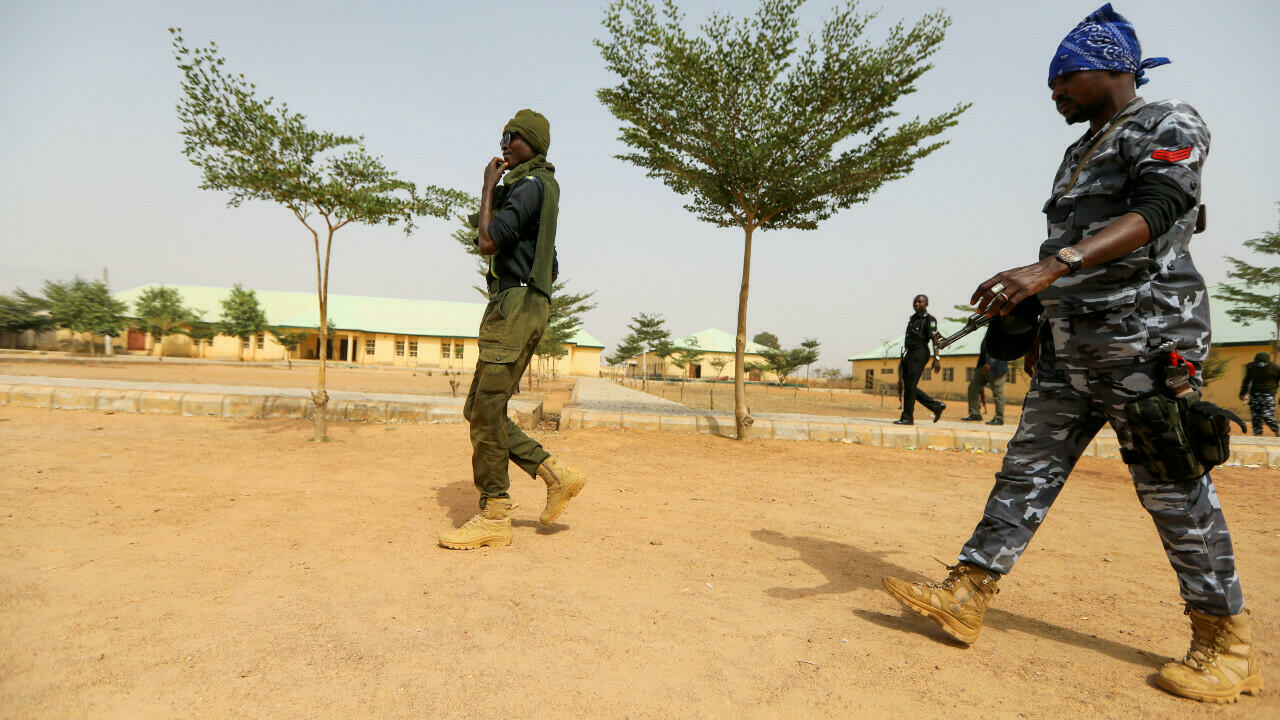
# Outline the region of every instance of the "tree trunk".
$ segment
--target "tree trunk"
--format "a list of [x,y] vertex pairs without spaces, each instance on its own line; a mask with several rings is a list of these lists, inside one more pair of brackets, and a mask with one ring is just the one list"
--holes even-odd
[[745,386],[744,363],[746,335],[746,320],[749,285],[750,264],[753,229],[749,226],[744,229],[744,254],[737,320],[735,347],[735,427],[737,440],[744,440],[754,419],[748,415],[745,400]]
[[327,441],[327,405],[329,398],[326,388],[326,376],[328,341],[327,284],[333,234],[333,225],[329,226],[322,269],[317,235],[316,240],[317,279],[318,281],[320,346],[319,350],[318,389],[313,394],[315,435],[314,440],[318,442]]

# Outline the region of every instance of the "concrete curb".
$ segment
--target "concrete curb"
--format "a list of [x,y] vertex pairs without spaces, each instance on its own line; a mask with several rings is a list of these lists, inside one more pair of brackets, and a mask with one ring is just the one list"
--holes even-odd
[[[961,429],[927,426],[903,426],[844,421],[834,415],[831,422],[773,419],[757,419],[752,427],[751,438],[839,442],[907,449],[959,450],[972,452],[1003,453],[1016,428],[997,430]],[[595,410],[567,405],[561,412],[560,427],[561,431],[600,427],[609,427],[706,434],[732,438],[735,434],[734,418],[727,416],[697,415],[668,415]],[[1233,442],[1231,456],[1225,465],[1236,466],[1280,467],[1280,443],[1270,445]],[[1084,456],[1119,460],[1119,444],[1113,432],[1103,431],[1091,442]]]
[[[13,383],[0,385],[0,403],[41,408],[236,418],[249,419],[313,419],[315,407],[310,399],[293,395],[181,392],[160,389],[152,390]],[[453,401],[444,404],[432,403],[428,397],[421,402],[332,398],[329,407],[329,421],[393,423],[455,423],[464,421],[461,404]],[[508,416],[521,427],[535,427],[543,417],[542,402],[523,401],[509,408]]]

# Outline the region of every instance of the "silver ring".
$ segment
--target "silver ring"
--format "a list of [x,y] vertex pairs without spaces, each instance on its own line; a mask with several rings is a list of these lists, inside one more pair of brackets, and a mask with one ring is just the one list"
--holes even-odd
[[1003,283],[998,282],[998,283],[991,287],[990,290],[994,295],[1002,294],[1006,287]]
[[994,297],[993,295],[993,300],[997,297],[1003,297],[1005,300],[1005,302],[1008,302],[1009,300],[1008,296],[1003,292],[998,292]]

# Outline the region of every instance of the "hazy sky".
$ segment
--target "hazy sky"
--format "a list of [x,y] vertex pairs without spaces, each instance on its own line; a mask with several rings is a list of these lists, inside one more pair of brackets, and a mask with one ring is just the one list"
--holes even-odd
[[[588,2],[445,3],[414,2],[85,2],[0,0],[0,293],[20,287],[36,292],[44,279],[99,278],[108,266],[113,291],[153,282],[315,291],[311,238],[286,209],[262,203],[229,210],[222,194],[198,189],[199,173],[182,155],[175,108],[181,85],[166,27],[180,25],[190,47],[216,40],[231,68],[308,117],[314,128],[364,136],[368,148],[406,179],[478,192],[483,163],[496,152],[502,126],[518,107],[535,107],[552,120],[552,159],[562,188],[558,243],[562,273],[574,290],[595,290],[599,308],[586,316],[586,328],[611,348],[625,333],[627,319],[640,311],[662,313],[675,336],[713,327],[734,331],[742,251],[742,232],[703,225],[682,209],[683,199],[619,160],[618,123],[595,99],[596,89],[613,83],[591,41],[601,35],[602,3]],[[914,294],[928,292],[940,317],[997,270],[1033,261],[1045,230],[1041,208],[1064,148],[1082,132],[1056,115],[1046,86],[1047,62],[1065,32],[1101,2],[886,2],[872,33],[943,6],[954,21],[933,69],[899,108],[905,116],[935,114],[963,100],[974,104],[946,136],[951,144],[918,164],[914,173],[813,230],[758,233],[752,263],[749,333],[771,330],[789,347],[810,336],[822,341],[822,366],[848,367],[844,359],[902,333]],[[1196,261],[1210,283],[1225,279],[1224,254],[1245,255],[1242,241],[1277,228],[1280,193],[1276,29],[1280,27],[1280,2],[1121,0],[1114,6],[1136,24],[1146,56],[1169,56],[1174,64],[1148,71],[1147,99],[1179,98],[1196,105],[1214,134],[1204,180],[1210,230],[1194,243]],[[455,223],[429,219],[410,237],[395,229],[348,227],[336,239],[330,292],[476,302],[472,262],[448,236]],[[754,3],[683,1],[691,25],[715,9],[743,15]],[[808,29],[832,6],[816,0],[803,8]]]

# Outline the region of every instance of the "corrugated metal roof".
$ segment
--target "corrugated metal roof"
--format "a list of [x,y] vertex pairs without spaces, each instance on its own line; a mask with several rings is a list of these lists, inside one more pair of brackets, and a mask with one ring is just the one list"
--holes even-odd
[[[736,352],[736,336],[716,328],[709,328],[677,339],[673,342],[681,349],[690,349],[694,347],[708,352],[732,353]],[[745,345],[745,353],[758,354],[766,348],[748,340]]]
[[[1266,322],[1257,322],[1247,325],[1232,319],[1226,311],[1234,305],[1217,297],[1217,292],[1223,285],[1210,286],[1210,305],[1212,336],[1212,343],[1216,345],[1270,344],[1275,336],[1274,326]],[[978,330],[943,351],[942,356],[977,356],[984,332]],[[898,338],[851,357],[847,361],[881,359],[886,357],[899,358],[902,339]],[[963,323],[939,320],[939,331],[944,337],[960,329]]]
[[[388,298],[334,294],[328,295],[328,315],[337,330],[394,334],[462,338],[475,338],[486,304],[479,303]],[[318,302],[315,293],[262,290],[253,290],[271,325],[299,328],[316,328],[319,324]],[[221,313],[221,304],[232,289],[223,287],[173,285],[181,294],[186,305],[198,311],[204,320],[215,322]],[[580,347],[605,347],[601,342],[584,329],[579,329],[571,342]],[[153,285],[145,285],[114,294],[116,298],[127,303],[131,309],[142,292]]]

